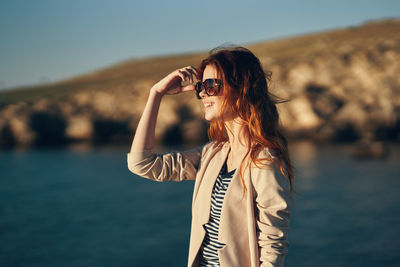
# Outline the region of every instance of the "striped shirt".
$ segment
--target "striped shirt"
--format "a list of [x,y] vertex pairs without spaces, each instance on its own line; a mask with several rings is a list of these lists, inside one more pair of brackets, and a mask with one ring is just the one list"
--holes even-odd
[[232,172],[227,173],[227,166],[225,162],[218,176],[214,185],[211,197],[211,203],[209,223],[205,224],[204,226],[206,233],[201,248],[200,266],[219,266],[218,249],[222,248],[225,244],[219,241],[218,242],[218,237],[220,218],[223,201],[226,191],[232,178],[233,174],[235,170],[230,171]]

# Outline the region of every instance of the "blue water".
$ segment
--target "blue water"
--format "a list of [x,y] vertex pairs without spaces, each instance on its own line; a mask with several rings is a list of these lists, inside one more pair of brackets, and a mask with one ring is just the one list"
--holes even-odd
[[[129,144],[124,147],[87,148],[78,146],[65,149],[48,149],[20,151],[0,151],[0,266],[186,266],[190,228],[192,181],[159,183],[140,178],[130,173],[126,164],[126,154],[130,148]],[[357,161],[349,156],[349,146],[317,146],[305,142],[292,145],[293,158],[297,168],[296,190],[300,193],[296,196],[296,205],[292,212],[289,253],[286,259],[286,266],[400,266],[400,260],[400,145],[392,145],[389,159]]]

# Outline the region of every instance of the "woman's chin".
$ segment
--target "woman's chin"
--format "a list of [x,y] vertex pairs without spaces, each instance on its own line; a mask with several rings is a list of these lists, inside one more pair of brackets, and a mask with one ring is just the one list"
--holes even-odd
[[209,116],[205,116],[205,120],[208,121],[212,121],[214,119],[207,117]]
[[212,121],[216,119],[216,118],[215,114],[210,112],[206,112],[204,116],[205,120],[210,121]]

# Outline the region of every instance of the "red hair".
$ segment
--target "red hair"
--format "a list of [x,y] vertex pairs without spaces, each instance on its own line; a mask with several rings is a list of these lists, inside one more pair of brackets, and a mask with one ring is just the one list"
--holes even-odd
[[[217,70],[219,78],[223,81],[223,87],[222,91],[224,98],[221,112],[227,109],[234,114],[237,114],[244,123],[243,127],[244,135],[248,142],[249,146],[245,158],[250,155],[251,161],[258,166],[266,166],[274,160],[269,157],[263,158],[258,157],[259,153],[266,148],[271,148],[278,160],[277,163],[282,174],[286,176],[290,182],[290,191],[293,191],[293,184],[294,176],[286,139],[279,130],[279,116],[276,105],[280,100],[269,92],[268,84],[271,79],[271,72],[265,73],[258,58],[252,52],[245,48],[241,47],[235,47],[235,48],[212,50],[209,56],[202,61],[198,69],[199,75],[199,79],[202,79],[204,70],[207,65],[213,65]],[[210,141],[216,141],[217,144],[228,141],[228,137],[222,116],[219,119],[211,121],[208,133]],[[240,170],[241,181],[245,192],[246,188],[242,174],[245,160],[241,162]]]

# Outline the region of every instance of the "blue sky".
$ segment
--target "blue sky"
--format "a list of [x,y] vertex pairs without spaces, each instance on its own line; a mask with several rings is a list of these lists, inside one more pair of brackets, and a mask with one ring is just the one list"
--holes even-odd
[[337,0],[333,1],[309,0],[252,0],[244,1],[226,0],[178,1],[146,0],[140,1],[112,0],[1,0],[0,8],[0,89],[56,81],[101,68],[132,58],[196,51],[205,51],[224,43],[243,44],[344,27],[358,25],[366,21],[392,17],[400,18],[400,1],[396,0]]

